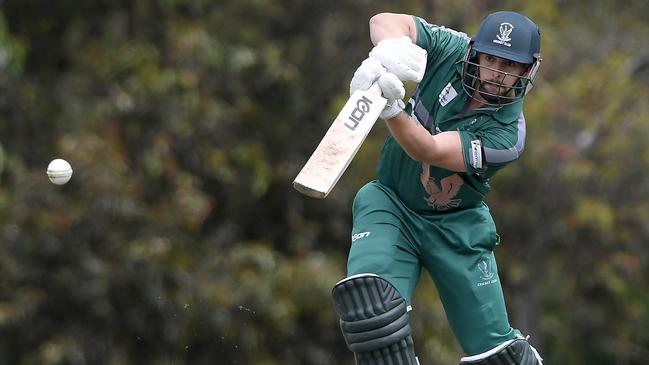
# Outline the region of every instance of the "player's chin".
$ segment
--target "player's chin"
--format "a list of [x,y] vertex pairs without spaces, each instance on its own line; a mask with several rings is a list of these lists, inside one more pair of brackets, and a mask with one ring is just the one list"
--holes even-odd
[[482,97],[489,101],[494,100],[499,100],[500,98],[504,98],[508,97],[511,93],[511,89],[503,86],[498,86],[490,84],[484,84],[480,86],[479,91]]
[[496,96],[500,95],[506,92],[505,88],[501,85],[499,85],[492,83],[482,82],[480,86],[480,92],[484,94],[490,94]]
[[491,102],[497,102],[499,98],[499,94],[495,91],[485,87],[481,87],[479,90],[479,93],[486,101]]

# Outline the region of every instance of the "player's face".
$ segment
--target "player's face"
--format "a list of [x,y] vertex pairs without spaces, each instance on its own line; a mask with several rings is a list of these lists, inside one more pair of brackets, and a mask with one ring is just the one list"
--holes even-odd
[[497,96],[513,96],[514,90],[512,87],[516,84],[518,80],[528,69],[529,65],[487,54],[480,53],[478,56],[480,78],[481,80],[479,88],[480,94],[487,100],[493,99],[497,100]]

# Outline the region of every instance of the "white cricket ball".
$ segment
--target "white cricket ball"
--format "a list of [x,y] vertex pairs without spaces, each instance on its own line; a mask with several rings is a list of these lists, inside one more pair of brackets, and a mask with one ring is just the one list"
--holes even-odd
[[47,169],[47,173],[49,180],[53,183],[57,185],[63,185],[69,181],[72,175],[73,171],[71,166],[66,160],[60,159],[55,159],[50,162]]

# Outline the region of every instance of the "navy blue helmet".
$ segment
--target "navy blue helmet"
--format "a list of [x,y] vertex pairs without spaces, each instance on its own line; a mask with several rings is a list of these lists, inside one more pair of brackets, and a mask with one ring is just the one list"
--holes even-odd
[[[540,31],[537,25],[527,17],[518,13],[510,11],[501,11],[490,14],[484,18],[476,35],[470,41],[464,61],[462,76],[465,91],[473,97],[476,89],[480,90],[480,84],[484,82],[494,84],[494,82],[481,79],[479,71],[481,66],[478,62],[477,53],[487,54],[524,64],[530,65],[528,69],[523,75],[516,75],[519,79],[517,83],[510,87],[500,84],[495,85],[512,91],[505,95],[485,94],[481,91],[482,96],[490,105],[499,106],[509,104],[518,100],[524,96],[531,90],[541,61],[540,48]],[[503,70],[503,76],[508,75]]]

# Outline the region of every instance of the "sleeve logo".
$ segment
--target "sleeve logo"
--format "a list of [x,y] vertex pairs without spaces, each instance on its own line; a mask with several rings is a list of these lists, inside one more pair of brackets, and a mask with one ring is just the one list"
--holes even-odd
[[471,142],[470,153],[471,164],[473,168],[478,169],[478,170],[483,168],[482,149],[481,141],[479,140],[472,140]]

